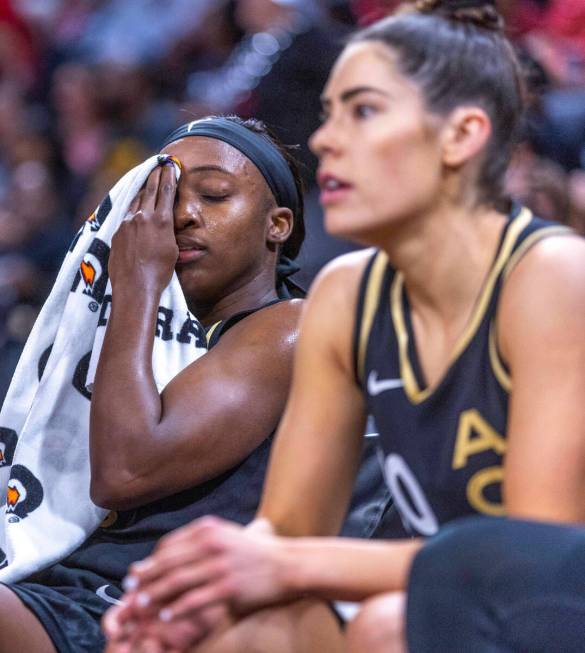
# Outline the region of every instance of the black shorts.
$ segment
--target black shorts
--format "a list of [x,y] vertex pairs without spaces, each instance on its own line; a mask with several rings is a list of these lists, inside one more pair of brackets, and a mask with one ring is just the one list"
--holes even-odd
[[101,619],[106,610],[118,601],[122,593],[118,586],[91,573],[69,569],[57,565],[49,570],[18,583],[6,584],[37,618],[48,634],[58,653],[98,653],[104,650],[106,642],[100,626]]

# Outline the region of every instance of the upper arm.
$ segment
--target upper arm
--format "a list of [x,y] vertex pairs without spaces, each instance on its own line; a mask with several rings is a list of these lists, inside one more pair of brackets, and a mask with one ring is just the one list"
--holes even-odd
[[295,356],[293,383],[286,410],[276,437],[260,512],[261,516],[268,518],[279,532],[290,534],[335,534],[340,527],[346,511],[359,461],[366,413],[362,394],[354,378],[352,344],[359,281],[366,261],[362,252],[336,261],[322,272],[314,284],[303,311],[299,342]]
[[505,493],[508,512],[512,515],[564,521],[580,521],[585,519],[585,241],[575,237],[551,237],[536,244],[525,256],[511,274],[503,291],[498,326],[500,346],[510,368],[512,382],[508,428],[508,450],[506,456]]
[[279,304],[262,310],[244,319],[224,334],[216,346],[183,370],[166,386],[161,395],[161,413],[159,424],[143,443],[149,450],[148,456],[137,456],[126,479],[116,479],[120,486],[116,492],[118,507],[129,507],[157,499],[199,484],[222,473],[240,462],[274,431],[283,412],[292,374],[293,351],[297,337],[301,302],[293,301]]

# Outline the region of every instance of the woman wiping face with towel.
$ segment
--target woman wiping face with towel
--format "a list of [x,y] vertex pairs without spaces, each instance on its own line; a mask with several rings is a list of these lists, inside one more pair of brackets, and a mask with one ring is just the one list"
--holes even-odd
[[[304,237],[302,195],[296,168],[284,149],[268,136],[260,123],[232,118],[213,118],[187,124],[169,136],[161,152],[161,165],[154,169],[113,239],[108,268],[112,287],[112,307],[93,389],[90,430],[91,494],[95,503],[111,510],[109,517],[83,545],[61,562],[21,582],[0,587],[0,645],[31,653],[55,651],[76,653],[101,651],[105,644],[99,625],[102,613],[121,596],[120,583],[130,563],[146,556],[163,534],[210,512],[246,523],[253,517],[258,501],[271,439],[282,412],[289,387],[292,357],[301,302],[292,298],[294,287],[287,278]],[[151,367],[154,337],[179,339],[159,309],[159,300],[175,269],[190,310],[201,322],[207,332],[187,335],[207,339],[210,351],[183,370],[158,394]],[[164,165],[171,156],[182,166],[178,183],[173,165]]]

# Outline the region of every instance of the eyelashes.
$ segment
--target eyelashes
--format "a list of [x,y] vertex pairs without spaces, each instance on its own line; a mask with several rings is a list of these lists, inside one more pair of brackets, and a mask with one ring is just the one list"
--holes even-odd
[[[368,104],[360,104],[353,105],[350,109],[350,115],[355,119],[359,120],[363,120],[368,118],[378,113],[378,109],[372,105]],[[323,111],[321,111],[318,116],[320,124],[323,124],[328,121],[330,117],[330,113]]]
[[355,118],[360,119],[366,119],[371,116],[378,112],[373,106],[366,104],[358,104],[353,107],[352,112]]
[[226,201],[231,196],[227,195],[215,195],[201,194],[201,197],[204,201],[212,203],[220,203]]

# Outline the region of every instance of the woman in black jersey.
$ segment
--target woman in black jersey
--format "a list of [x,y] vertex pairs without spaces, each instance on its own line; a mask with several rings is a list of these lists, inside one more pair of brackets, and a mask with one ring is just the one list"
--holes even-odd
[[[585,514],[585,242],[568,230],[536,218],[526,209],[502,206],[502,182],[521,117],[523,84],[512,48],[505,36],[493,2],[477,0],[420,0],[402,8],[399,13],[356,34],[337,61],[323,95],[324,122],[310,143],[320,159],[319,178],[328,231],[377,248],[345,256],[328,266],[314,286],[303,318],[291,393],[279,431],[257,520],[247,529],[215,519],[201,520],[164,539],[150,559],[132,568],[126,605],[107,624],[112,635],[145,619],[175,623],[221,602],[241,614],[257,611],[226,631],[216,633],[195,651],[240,651],[254,632],[256,651],[326,650],[291,638],[278,648],[268,630],[272,618],[285,622],[286,608],[265,608],[303,596],[363,601],[360,613],[346,631],[350,651],[400,651],[405,593],[412,564],[425,540],[459,517],[479,514],[490,525],[500,516],[582,524]],[[366,413],[373,413],[381,436],[387,480],[400,513],[395,540],[379,543],[304,537],[335,535],[344,516],[355,470]],[[408,628],[413,650],[515,650],[503,647],[462,647],[440,638],[436,649],[420,643]],[[489,569],[500,561],[480,554],[479,562]],[[329,650],[344,650],[333,639]],[[202,634],[210,625],[198,622]]]
[[[121,597],[120,583],[129,564],[149,554],[160,535],[211,511],[247,523],[253,516],[258,503],[272,433],[281,417],[290,382],[292,357],[301,302],[292,298],[293,286],[287,279],[304,237],[302,190],[295,164],[285,149],[268,135],[261,122],[219,117],[185,125],[170,136],[161,152],[179,159],[184,170],[177,184],[172,164],[155,168],[114,238],[108,267],[113,290],[112,308],[93,392],[90,432],[92,473],[91,491],[94,502],[113,511],[101,527],[71,556],[21,583],[0,587],[0,651],[96,653],[106,645],[100,630],[100,615]],[[176,270],[190,309],[207,329],[210,352],[187,367],[159,394],[153,380],[151,360],[160,294]]]

